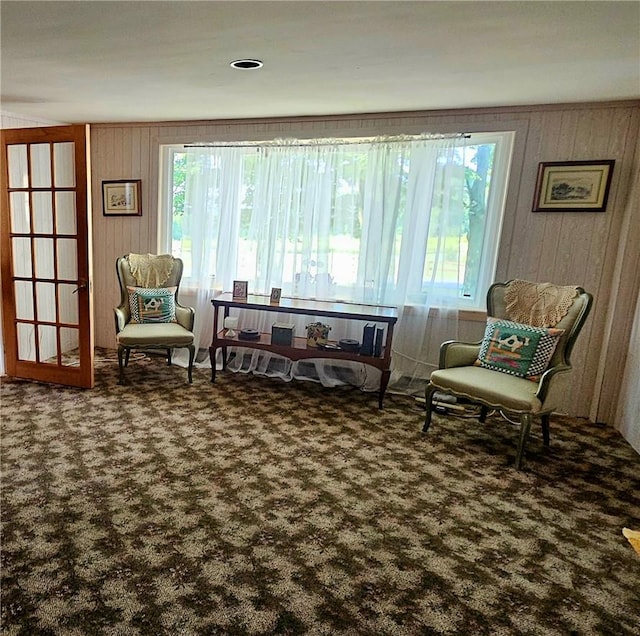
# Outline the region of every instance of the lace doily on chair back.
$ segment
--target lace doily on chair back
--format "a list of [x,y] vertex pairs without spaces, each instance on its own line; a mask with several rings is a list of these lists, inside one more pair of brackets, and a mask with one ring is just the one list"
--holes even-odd
[[521,280],[513,280],[507,286],[504,296],[508,318],[513,321],[537,327],[554,327],[568,312],[578,294],[578,288],[574,286],[560,286],[549,283],[537,283]]
[[161,287],[169,278],[173,269],[174,259],[172,255],[168,254],[159,255],[147,254],[136,254],[130,253],[128,257],[129,266],[132,274],[139,286],[148,288]]

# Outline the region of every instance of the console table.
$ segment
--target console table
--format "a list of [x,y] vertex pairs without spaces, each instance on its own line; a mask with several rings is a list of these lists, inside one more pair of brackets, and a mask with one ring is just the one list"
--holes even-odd
[[[213,336],[211,345],[209,349],[212,372],[211,382],[215,382],[216,374],[215,356],[218,348],[222,348],[223,370],[227,367],[227,347],[243,347],[270,351],[294,361],[303,359],[322,358],[355,361],[377,368],[382,372],[379,390],[379,408],[381,408],[390,377],[391,348],[394,326],[397,321],[398,316],[396,307],[358,304],[283,297],[278,304],[271,304],[269,295],[249,295],[246,300],[234,299],[231,293],[222,293],[211,300],[214,310]],[[224,320],[229,314],[231,308],[256,310],[269,312],[362,321],[364,323],[384,323],[386,327],[386,334],[383,348],[380,357],[362,355],[358,352],[339,350],[327,350],[307,346],[307,338],[295,337],[291,345],[271,344],[271,333],[261,333],[259,339],[251,340],[240,339],[236,336],[232,338],[225,336]],[[222,321],[219,315],[222,311]]]

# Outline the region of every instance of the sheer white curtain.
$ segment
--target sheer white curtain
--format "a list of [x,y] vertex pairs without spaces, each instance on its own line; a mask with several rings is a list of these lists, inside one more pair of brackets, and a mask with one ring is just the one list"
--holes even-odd
[[464,276],[465,226],[465,190],[464,139],[453,138],[427,142],[412,149],[411,168],[407,185],[407,199],[402,229],[402,239],[399,251],[396,294],[394,300],[399,309],[400,316],[393,343],[392,372],[389,388],[393,391],[422,395],[430,373],[438,367],[439,347],[444,340],[458,338],[458,305]]
[[[167,235],[164,242],[170,242],[170,251],[184,259],[185,267],[181,289],[181,297],[187,295],[196,312],[194,328],[197,349],[196,366],[209,366],[208,349],[212,334],[213,312],[211,301],[216,289],[230,288],[237,260],[239,227],[239,213],[242,188],[242,163],[243,153],[240,148],[228,147],[224,148],[201,148],[194,152],[186,153],[184,193],[184,210],[180,238],[171,241],[171,223],[167,224]],[[174,363],[186,366],[188,362],[188,352],[183,349],[175,350]],[[219,268],[218,263],[225,264],[226,268]]]
[[[377,139],[359,143],[282,141],[257,148],[237,147],[188,148],[182,238],[173,244],[173,253],[189,260],[190,286],[197,288],[197,336],[200,348],[208,348],[212,318],[211,298],[214,288],[230,290],[233,279],[249,280],[249,292],[269,294],[271,287],[281,287],[283,295],[398,306],[400,318],[395,331],[390,390],[421,392],[432,369],[437,366],[438,343],[457,334],[457,310],[464,253],[464,137],[446,138]],[[255,350],[245,349],[230,363],[230,369],[289,378],[312,378],[329,385],[347,381],[375,391],[379,384],[379,371],[353,362],[341,370],[321,359],[296,363]],[[295,322],[297,336],[305,333],[306,320],[282,314],[243,311],[238,314],[242,326],[269,332],[273,322]],[[331,327],[330,339],[362,339],[362,322],[322,320]]]

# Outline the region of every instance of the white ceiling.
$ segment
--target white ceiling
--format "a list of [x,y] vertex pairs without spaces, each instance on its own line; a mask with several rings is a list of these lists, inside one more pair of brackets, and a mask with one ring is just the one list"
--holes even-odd
[[[640,1],[583,2],[579,1],[524,2],[442,1],[438,2],[212,1],[65,1],[43,2],[3,0],[0,4],[1,36],[1,108],[6,112],[61,122],[102,122],[179,120],[337,114],[611,100],[640,97]],[[265,67],[254,72],[230,69],[231,60],[245,57],[262,59]]]

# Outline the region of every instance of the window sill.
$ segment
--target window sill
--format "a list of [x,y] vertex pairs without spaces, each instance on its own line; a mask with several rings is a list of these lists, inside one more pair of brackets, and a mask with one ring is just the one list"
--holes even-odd
[[[485,323],[487,316],[486,311],[477,309],[457,309],[457,315],[459,320],[473,322],[478,322]],[[429,308],[429,318],[431,319],[438,318],[440,313],[444,313],[449,310],[444,308],[434,307]],[[414,306],[406,304],[403,311],[408,313],[412,312]],[[451,311],[456,311],[456,308],[451,308]]]

